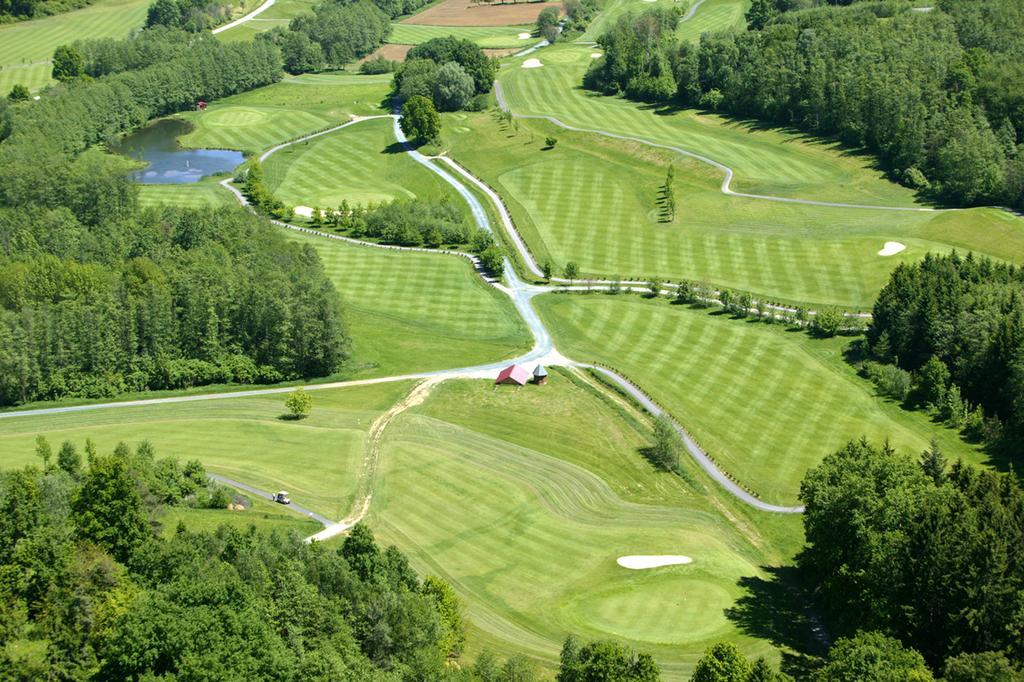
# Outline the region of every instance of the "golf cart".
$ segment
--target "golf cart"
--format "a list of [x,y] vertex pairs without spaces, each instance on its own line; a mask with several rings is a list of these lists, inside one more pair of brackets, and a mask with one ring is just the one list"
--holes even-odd
[[289,495],[286,491],[280,491],[272,497],[273,501],[282,504],[290,504],[291,502]]

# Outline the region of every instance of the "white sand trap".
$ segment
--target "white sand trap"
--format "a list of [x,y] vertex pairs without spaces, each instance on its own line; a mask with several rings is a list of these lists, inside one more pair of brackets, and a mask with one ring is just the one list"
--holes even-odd
[[518,33],[518,39],[522,40],[526,40],[531,38],[531,33],[528,32]]
[[674,565],[688,564],[692,562],[692,558],[682,555],[630,555],[617,558],[617,564],[625,568],[635,570],[639,570]]
[[295,206],[294,209],[295,214],[307,218],[312,218],[314,209],[312,207],[302,206]]
[[590,54],[591,59],[596,59],[602,57],[602,53],[596,52]]
[[900,242],[890,241],[886,241],[883,247],[878,253],[879,256],[892,256],[905,250],[906,246]]
[[522,68],[538,68],[543,66],[540,60],[536,58],[531,58],[523,62]]

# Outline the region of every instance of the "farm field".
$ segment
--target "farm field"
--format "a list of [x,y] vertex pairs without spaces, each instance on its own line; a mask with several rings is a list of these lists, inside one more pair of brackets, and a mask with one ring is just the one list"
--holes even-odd
[[380,107],[390,89],[391,74],[368,76],[348,74],[312,74],[299,76],[290,76],[275,84],[213,102],[205,112],[185,112],[177,116],[195,125],[194,130],[179,140],[185,147],[236,149],[250,153],[256,153],[279,143],[347,121],[354,115],[371,115],[388,113]]
[[332,133],[284,148],[266,159],[264,167],[268,188],[286,204],[335,209],[345,200],[350,204],[363,206],[395,200],[416,198],[434,200],[446,197],[461,201],[444,181],[412,159],[396,141],[391,117],[360,122]]
[[564,44],[546,48],[538,57],[544,67],[523,69],[520,60],[508,60],[498,78],[509,106],[515,114],[554,116],[572,126],[635,136],[661,143],[678,146],[710,157],[733,168],[736,174],[731,187],[736,191],[806,199],[894,206],[917,206],[912,191],[885,179],[880,171],[873,169],[869,158],[842,150],[838,146],[814,141],[802,134],[775,130],[762,130],[753,125],[691,110],[666,110],[586,91],[581,88],[581,79],[592,58],[593,46]]
[[149,0],[96,0],[93,4],[80,10],[33,20],[4,25],[0,25],[0,93],[6,95],[13,85],[20,83],[34,91],[52,82],[50,75],[52,68],[50,61],[57,46],[84,38],[127,38],[132,30],[141,27],[144,23]]
[[317,250],[346,307],[346,320],[352,340],[352,367],[356,377],[393,375],[490,363],[525,352],[531,344],[528,331],[507,297],[482,282],[466,259],[425,253],[402,252],[358,246],[324,238],[312,239],[295,235]]
[[[449,381],[435,387],[426,402],[396,418],[385,434],[382,469],[368,520],[378,538],[404,550],[421,573],[434,573],[451,582],[466,604],[472,625],[466,658],[486,648],[501,655],[525,653],[553,669],[563,637],[569,630],[585,638],[615,638],[656,655],[666,680],[685,679],[708,644],[723,638],[737,643],[746,653],[778,659],[768,642],[744,635],[726,613],[745,592],[739,580],[764,575],[759,567],[784,560],[782,552],[794,549],[800,521],[794,518],[747,521],[745,535],[726,517],[737,512],[709,495],[700,481],[692,488],[678,477],[657,473],[636,450],[646,444],[647,429],[629,421],[603,401],[557,372],[548,386],[500,390],[480,381]],[[693,564],[633,572],[616,565],[616,557],[631,554],[682,554],[693,558]]]
[[[509,48],[527,48],[538,40],[533,34],[535,27],[531,25],[517,26],[441,26],[395,23],[387,40],[389,44],[417,45],[432,39],[450,36],[471,41],[484,48],[494,49]],[[531,34],[529,38],[520,38],[523,33]]]
[[535,301],[561,352],[581,362],[598,361],[615,367],[668,409],[722,467],[766,502],[794,504],[804,472],[851,439],[865,436],[876,443],[888,439],[897,450],[913,453],[925,450],[934,436],[947,456],[977,463],[986,459],[978,449],[963,442],[955,431],[933,425],[924,413],[910,412],[876,396],[872,385],[843,360],[842,352],[848,340],[841,338],[819,340],[775,326],[750,321],[728,320],[726,316],[631,296],[580,296],[549,294]]
[[478,27],[511,26],[533,24],[542,10],[548,7],[562,7],[559,2],[523,2],[475,3],[471,0],[443,0],[403,19],[400,23],[406,24],[444,26],[471,26]]
[[409,383],[398,382],[314,392],[314,412],[300,423],[279,418],[285,411],[282,395],[274,395],[65,413],[58,415],[16,417],[5,419],[0,430],[0,466],[6,468],[20,467],[38,461],[34,453],[36,435],[43,435],[56,447],[65,440],[72,440],[81,448],[86,438],[92,438],[100,452],[110,452],[121,440],[133,445],[144,439],[153,443],[157,458],[199,459],[207,469],[265,490],[289,490],[294,501],[333,518],[344,518],[353,499],[357,465],[362,455],[364,438],[371,422],[409,390]]
[[220,178],[208,177],[197,183],[181,184],[139,184],[139,202],[141,206],[146,207],[168,205],[190,208],[197,208],[207,206],[233,205],[237,203],[232,195],[217,183]]
[[[972,249],[1019,263],[1024,253],[1024,220],[1000,210],[980,209],[952,212],[898,212],[801,205],[722,195],[719,172],[709,166],[640,144],[563,130],[543,121],[521,120],[515,128],[499,122],[492,113],[447,115],[446,140],[453,156],[500,191],[538,262],[552,262],[557,269],[574,260],[586,275],[635,279],[694,280],[749,291],[762,297],[815,306],[833,304],[868,310],[896,263],[916,261],[927,252]],[[674,169],[675,218],[667,221],[658,202],[670,164]],[[894,256],[878,256],[885,242],[892,240],[905,244],[906,250]],[[559,140],[555,149],[541,150],[548,135]]]

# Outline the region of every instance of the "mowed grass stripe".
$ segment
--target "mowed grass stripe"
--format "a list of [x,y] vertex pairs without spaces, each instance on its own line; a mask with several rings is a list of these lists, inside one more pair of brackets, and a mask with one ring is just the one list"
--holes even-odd
[[888,438],[896,448],[913,453],[925,449],[932,437],[938,438],[948,456],[980,461],[978,448],[963,443],[955,432],[933,425],[924,415],[908,412],[875,396],[871,385],[842,360],[843,339],[817,340],[758,323],[727,320],[722,316],[628,296],[562,296],[538,298],[538,309],[553,332],[557,346],[575,360],[610,363],[646,389],[693,433],[723,468],[768,502],[793,504],[804,472],[847,441],[864,436],[879,442]]
[[[460,39],[469,40],[484,48],[503,48],[528,47],[533,43],[532,34],[535,29],[533,25],[521,26],[481,27],[461,26],[455,27],[394,23],[387,39],[389,43],[404,45],[418,45],[434,38],[453,36]],[[518,36],[522,33],[530,33],[532,38],[522,39]]]

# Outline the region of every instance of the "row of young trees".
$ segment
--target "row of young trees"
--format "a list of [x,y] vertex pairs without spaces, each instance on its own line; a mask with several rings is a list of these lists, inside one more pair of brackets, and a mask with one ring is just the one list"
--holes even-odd
[[1024,154],[1020,153],[1024,123],[1024,37],[1024,12],[1015,0],[980,3],[963,0],[947,0],[930,12],[914,12],[906,2],[867,2],[783,12],[790,2],[760,0],[749,15],[753,28],[743,33],[714,33],[702,35],[699,45],[677,41],[674,34],[679,15],[676,10],[658,10],[624,17],[598,41],[606,55],[592,65],[584,80],[586,87],[654,103],[676,102],[795,126],[823,135],[834,135],[847,144],[872,150],[891,177],[941,201],[957,205],[996,203],[1024,206]]
[[[837,632],[878,631],[894,636],[919,653],[938,672],[953,664],[962,671],[992,665],[1004,671],[1024,663],[1024,553],[1024,492],[1016,476],[971,467],[959,462],[949,466],[934,444],[918,461],[893,451],[887,444],[877,448],[864,440],[848,444],[806,475],[799,495],[807,507],[803,519],[807,543],[797,560],[809,583],[815,586]],[[969,680],[1016,679],[1011,676],[974,675],[955,678]],[[907,677],[841,678],[846,679],[912,679]]]
[[970,254],[964,257],[954,253],[947,255],[928,255],[916,264],[898,264],[876,301],[867,335],[870,350],[880,366],[871,370],[884,391],[895,398],[931,410],[956,427],[965,427],[970,438],[989,440],[989,445],[1020,461],[1024,436],[1024,270]]
[[[449,585],[434,577],[418,578],[397,548],[380,549],[367,528],[357,525],[336,552],[289,537],[224,526],[214,532],[190,533],[182,524],[170,538],[160,532],[155,519],[161,506],[190,496],[186,491],[206,484],[201,467],[190,464],[176,478],[169,474],[181,470],[171,459],[154,462],[152,449],[144,444],[134,451],[122,445],[108,456],[87,445],[87,464],[83,467],[72,445],[63,446],[55,463],[0,473],[0,574],[8,577],[0,582],[0,667],[8,679],[110,680],[115,679],[397,680],[443,679],[447,660],[459,654],[465,634],[460,605]],[[184,486],[167,497],[164,480],[176,480]]]

